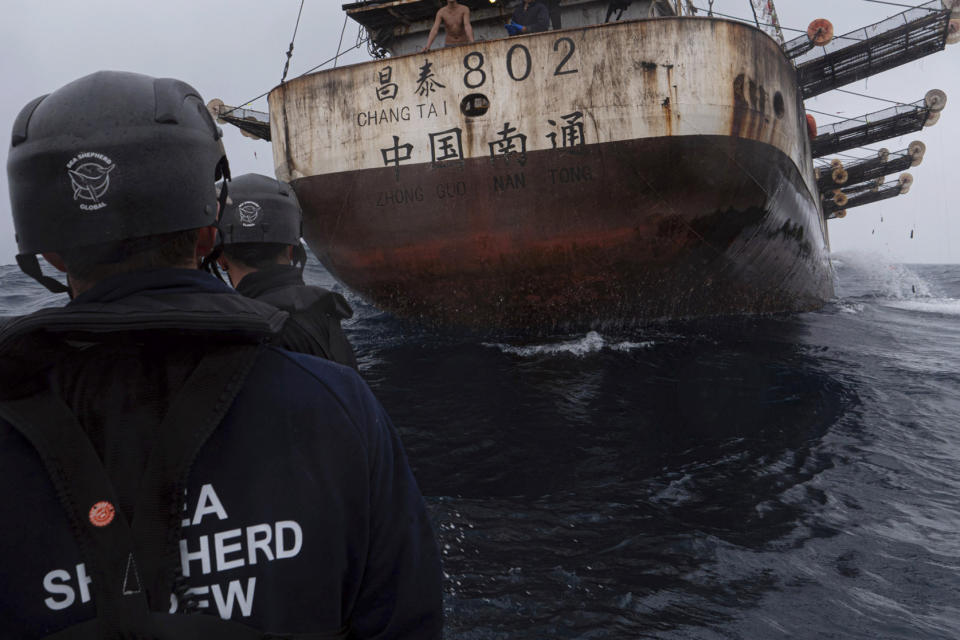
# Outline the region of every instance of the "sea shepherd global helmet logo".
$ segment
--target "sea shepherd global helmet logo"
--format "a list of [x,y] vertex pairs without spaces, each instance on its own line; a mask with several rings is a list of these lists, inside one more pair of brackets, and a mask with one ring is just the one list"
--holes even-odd
[[107,155],[94,152],[83,152],[74,157],[66,166],[73,190],[73,199],[81,201],[80,209],[86,211],[96,211],[108,205],[103,200],[110,186],[110,173],[117,167]]
[[253,201],[244,201],[238,205],[240,222],[243,227],[254,227],[261,211],[261,206],[257,203]]

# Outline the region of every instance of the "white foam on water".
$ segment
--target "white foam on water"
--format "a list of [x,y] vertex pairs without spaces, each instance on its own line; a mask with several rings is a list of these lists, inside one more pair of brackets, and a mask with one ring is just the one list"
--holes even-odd
[[884,301],[883,306],[917,312],[944,315],[960,316],[960,300],[947,298],[932,298],[928,299],[896,300]]
[[616,351],[625,352],[641,349],[651,348],[655,343],[651,341],[635,342],[626,341],[618,342],[609,342],[595,331],[590,331],[582,338],[558,343],[518,346],[496,343],[484,343],[484,346],[496,348],[504,352],[523,357],[532,357],[563,354],[581,357],[608,349]]
[[857,303],[853,303],[846,301],[840,301],[837,306],[838,310],[842,313],[850,314],[854,314],[854,315],[862,313],[865,308],[863,304]]

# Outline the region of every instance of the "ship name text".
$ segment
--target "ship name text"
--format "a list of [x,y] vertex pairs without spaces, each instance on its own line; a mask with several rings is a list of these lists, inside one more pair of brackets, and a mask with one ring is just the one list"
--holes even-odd
[[[413,204],[425,201],[425,191],[423,185],[411,186],[377,192],[376,206],[381,207]],[[457,198],[465,196],[468,192],[465,180],[455,182],[445,182],[436,184],[434,190],[438,200]]]
[[521,164],[511,171],[491,175],[486,188],[468,180],[448,181],[424,184],[415,182],[399,185],[395,188],[376,191],[374,206],[384,208],[404,207],[431,201],[449,201],[484,191],[494,194],[500,194],[527,189],[529,187],[544,188],[549,184],[553,188],[565,189],[579,183],[591,182],[599,178],[598,167],[587,164],[572,164],[563,166],[543,167],[532,171]]
[[390,205],[407,204],[411,204],[415,202],[422,202],[424,199],[424,191],[422,186],[417,186],[413,188],[401,188],[379,192],[377,198],[376,206],[381,207]]
[[526,187],[526,177],[523,171],[517,173],[495,176],[493,178],[493,189],[494,193],[510,190],[518,190]]
[[358,127],[373,126],[410,121],[412,118],[427,119],[435,118],[448,113],[448,108],[445,100],[440,103],[422,103],[412,106],[397,106],[385,109],[379,109],[357,112],[356,121]]
[[591,169],[589,166],[575,166],[573,167],[564,167],[557,169],[548,169],[552,184],[566,184],[578,182],[588,182],[593,180]]

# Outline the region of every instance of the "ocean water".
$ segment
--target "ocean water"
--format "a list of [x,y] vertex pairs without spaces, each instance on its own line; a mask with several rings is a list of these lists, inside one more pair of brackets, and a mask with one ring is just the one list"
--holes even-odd
[[[462,640],[806,638],[960,638],[960,274],[960,265],[904,266],[861,255],[838,255],[838,296],[821,311],[803,314],[690,322],[540,337],[463,335],[422,329],[378,311],[346,292],[357,313],[347,326],[366,378],[400,430],[439,535],[445,565],[447,638]],[[12,267],[0,267],[0,316],[29,311],[64,300],[41,290]],[[321,267],[311,264],[308,280],[342,290]]]

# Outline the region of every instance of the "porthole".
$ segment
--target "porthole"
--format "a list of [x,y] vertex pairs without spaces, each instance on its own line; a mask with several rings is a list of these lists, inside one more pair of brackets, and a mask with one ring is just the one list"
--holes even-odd
[[466,117],[476,117],[483,116],[488,110],[490,106],[490,102],[486,96],[482,94],[471,94],[462,99],[460,106],[460,110]]
[[773,105],[775,114],[778,118],[782,118],[785,113],[785,107],[784,100],[782,95],[779,91],[775,93],[773,100]]

